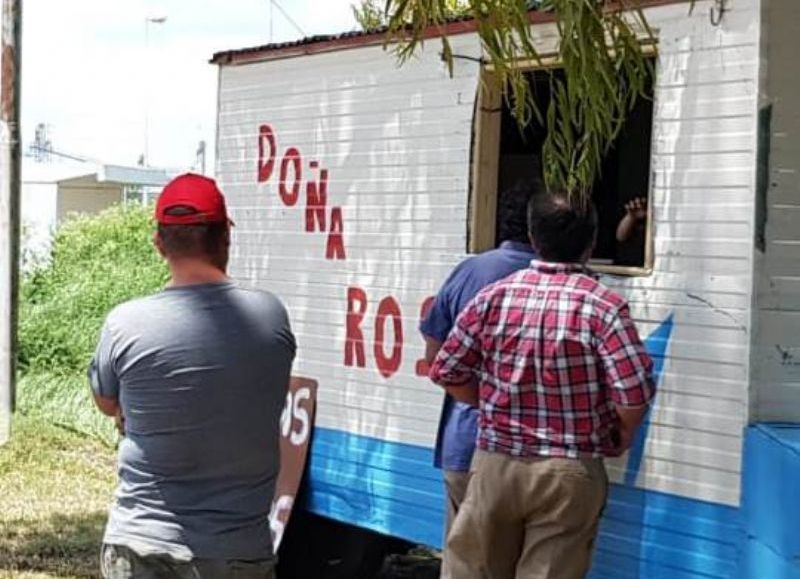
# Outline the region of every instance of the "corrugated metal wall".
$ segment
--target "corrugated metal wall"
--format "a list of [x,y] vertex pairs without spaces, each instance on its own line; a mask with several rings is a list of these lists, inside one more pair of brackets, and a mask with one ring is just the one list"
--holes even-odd
[[753,353],[753,385],[755,418],[761,420],[800,421],[800,225],[800,108],[800,78],[797,73],[796,57],[800,49],[800,3],[771,0],[767,6],[765,49],[766,69],[766,105],[772,105],[771,127],[767,136],[770,154],[766,204],[766,242],[764,254],[760,254],[756,277],[757,297],[757,330]]
[[[311,508],[338,519],[426,542],[438,542],[441,513],[441,475],[432,468],[430,451],[440,411],[442,394],[414,371],[424,345],[416,330],[421,306],[464,254],[466,245],[467,199],[472,120],[479,65],[460,61],[451,80],[432,42],[427,55],[398,70],[393,56],[376,47],[221,69],[219,102],[218,175],[237,222],[232,263],[234,276],[281,295],[289,308],[300,348],[294,373],[319,380],[317,427],[311,464]],[[327,206],[342,209],[345,259],[326,259],[327,234],[306,231],[307,182],[319,183],[322,168],[327,170]],[[386,321],[381,355],[392,356],[395,341],[402,344],[400,369],[387,379],[380,373],[375,356],[379,304],[390,297],[398,306],[403,336],[396,334],[393,321]],[[280,166],[289,147],[295,147],[301,158],[302,183],[296,205],[285,204],[280,196]],[[278,154],[271,177],[258,183],[259,130],[273,133]],[[348,308],[365,314],[358,326],[364,341],[354,347],[351,365],[346,365],[346,330]],[[453,43],[456,50],[477,54],[475,38],[460,38]],[[286,164],[289,198],[294,194],[295,165]],[[263,154],[273,151],[269,138],[262,141]]]
[[684,4],[648,11],[660,37],[653,154],[656,263],[653,276],[619,282],[629,296],[641,333],[648,334],[666,315],[674,314],[674,329],[639,483],[647,488],[737,506],[739,497],[742,433],[748,414],[749,353],[753,258],[753,236],[760,23],[759,1],[741,0],[728,3],[730,10],[719,27],[711,26],[708,15],[709,2],[698,4],[691,19]]
[[[392,56],[375,47],[247,66],[222,68],[219,127],[219,175],[237,220],[233,273],[279,294],[289,306],[300,349],[296,372],[320,379],[318,426],[414,444],[430,445],[439,414],[441,393],[415,374],[415,362],[422,354],[423,343],[416,330],[421,303],[435,292],[447,273],[465,255],[469,150],[478,65],[457,65],[455,78],[450,79],[431,42],[428,56],[398,70]],[[284,206],[278,194],[278,171],[267,184],[256,183],[259,125],[269,124],[274,131],[281,157],[287,147],[296,147],[303,158],[303,187],[297,206]],[[320,175],[308,166],[313,159],[328,171],[327,206],[342,207],[346,260],[326,260],[326,234],[305,232],[306,178]],[[387,381],[378,371],[373,353],[374,324],[378,303],[389,295],[401,306],[404,338],[402,367]],[[346,314],[350,287],[363,288],[368,301],[363,327],[367,367],[353,368],[344,366]],[[473,54],[474,41],[463,38],[455,43],[459,51],[466,41]]]
[[[300,346],[296,372],[320,382],[318,426],[323,434],[312,464],[312,477],[331,472],[324,495],[313,504],[344,519],[363,515],[367,525],[392,532],[393,519],[375,515],[375,505],[389,500],[404,505],[407,518],[439,517],[436,474],[427,464],[429,452],[392,453],[383,443],[432,447],[442,395],[414,370],[424,348],[416,329],[421,306],[465,252],[471,131],[479,65],[458,59],[453,80],[448,77],[438,55],[439,43],[430,41],[424,55],[398,70],[392,56],[377,46],[241,66],[222,66],[219,102],[218,173],[237,220],[233,273],[241,280],[278,293],[288,305]],[[707,2],[700,2],[691,18],[685,3],[648,10],[652,24],[659,29],[660,45],[653,159],[656,266],[652,277],[607,280],[628,294],[643,336],[648,336],[672,316],[673,328],[637,485],[647,490],[735,507],[739,504],[742,431],[747,419],[753,256],[753,229],[759,40],[759,0],[735,0],[720,27],[710,25]],[[731,563],[735,510],[714,510],[715,516],[685,514],[698,525],[676,533],[675,521],[652,510],[653,498],[619,491],[601,545],[609,570],[621,559],[631,562],[629,576],[636,576],[636,565],[651,558],[642,545],[670,544],[660,555],[666,561],[701,544],[702,560],[680,576],[725,576]],[[342,207],[345,259],[326,259],[327,233],[306,231],[306,184],[327,168],[327,208]],[[345,366],[348,295],[353,319],[363,334],[365,368]],[[269,181],[258,183],[259,129],[264,124],[274,134],[277,154]],[[284,200],[294,201],[294,151],[281,163],[288,146],[299,149],[303,178],[296,205],[282,200],[279,188],[280,165],[285,165]],[[612,537],[627,525],[649,529],[626,547],[617,545]],[[474,36],[454,38],[454,51],[477,57],[479,50]],[[391,360],[400,329],[402,334],[401,366],[395,374]],[[622,480],[625,462],[610,465],[615,480]],[[366,495],[347,494],[367,479]],[[543,45],[552,42],[552,28],[542,29]],[[385,328],[383,344],[375,344],[376,328]],[[272,150],[269,139],[261,140],[265,152]],[[383,376],[375,358],[385,358]],[[661,576],[650,567],[646,577]]]

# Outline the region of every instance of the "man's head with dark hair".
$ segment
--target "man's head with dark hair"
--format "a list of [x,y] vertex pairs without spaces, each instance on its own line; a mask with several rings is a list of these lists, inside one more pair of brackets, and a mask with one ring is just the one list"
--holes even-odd
[[230,239],[230,223],[224,197],[213,180],[199,175],[187,174],[176,178],[165,187],[157,202],[156,215],[158,226],[155,242],[160,252],[173,266],[176,260],[192,260],[200,264],[204,263],[224,272],[227,267]]
[[505,241],[512,241],[524,243],[529,243],[527,220],[526,214],[528,205],[532,196],[538,193],[536,183],[532,182],[519,182],[512,187],[500,193],[497,205],[496,226],[496,239],[498,245]]
[[530,238],[540,257],[546,261],[564,263],[584,263],[590,256],[596,239],[598,219],[594,206],[590,202],[583,206],[573,204],[565,193],[542,193],[531,198],[528,208],[528,227]]
[[168,259],[193,258],[207,261],[219,269],[224,271],[227,267],[230,238],[229,227],[228,223],[211,223],[202,225],[167,225],[159,224],[157,231],[157,245],[163,256]]

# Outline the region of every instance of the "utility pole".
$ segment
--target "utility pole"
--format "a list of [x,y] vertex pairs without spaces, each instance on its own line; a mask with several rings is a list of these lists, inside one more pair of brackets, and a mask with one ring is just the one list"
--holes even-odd
[[15,398],[16,364],[17,293],[19,279],[20,198],[21,166],[20,100],[21,46],[21,0],[2,0],[2,30],[0,34],[0,445],[10,438],[11,420]]
[[145,56],[144,60],[147,73],[144,77],[145,89],[144,118],[144,151],[141,158],[142,160],[141,165],[146,167],[150,165],[149,144],[149,123],[151,88],[149,80],[150,78],[149,72],[150,67],[153,63],[150,57],[150,24],[164,24],[168,18],[164,15],[147,15],[144,20],[145,30]]
[[206,140],[199,140],[198,147],[196,153],[196,160],[195,164],[201,175],[206,175]]

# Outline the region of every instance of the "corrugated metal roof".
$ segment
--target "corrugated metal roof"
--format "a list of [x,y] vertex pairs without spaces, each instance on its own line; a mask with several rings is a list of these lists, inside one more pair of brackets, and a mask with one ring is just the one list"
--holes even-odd
[[[351,48],[373,44],[383,44],[386,40],[387,27],[363,31],[350,31],[337,34],[311,36],[292,41],[266,44],[258,46],[217,52],[211,57],[210,63],[221,65],[284,58]],[[473,17],[461,17],[448,20],[443,32],[449,35],[461,34],[476,31],[477,25]],[[528,0],[530,19],[532,23],[554,21],[552,12],[539,9],[542,0]],[[640,0],[636,7],[647,7],[687,2],[690,0]],[[423,36],[427,38],[434,38],[442,35],[442,27],[430,27]],[[610,8],[614,9],[613,3]]]
[[316,35],[306,37],[295,40],[269,44],[253,47],[219,53],[216,54],[233,54],[244,53],[254,51],[261,51],[276,50],[332,41],[354,38],[363,38],[383,34],[388,31],[388,27],[381,27],[364,31],[355,30],[336,34]]
[[279,43],[272,43],[258,46],[239,49],[216,52],[211,59],[211,63],[223,64],[232,60],[237,56],[268,52],[290,48],[295,48],[323,42],[330,42],[344,39],[355,38],[362,38],[385,33],[387,29],[385,27],[379,29],[364,31],[352,31],[338,34],[326,35],[316,35],[303,38],[296,40]]
[[[304,47],[327,45],[344,48],[353,45],[361,46],[372,43],[383,43],[388,27],[381,27],[376,29],[351,31],[335,34],[310,36],[295,40],[278,43],[273,43],[252,47],[216,52],[210,61],[215,64],[226,64],[242,59],[248,60],[252,57],[262,56],[268,53],[280,53],[293,52]],[[449,19],[446,29],[448,34],[456,34],[474,30],[474,20],[471,16]],[[464,28],[465,23],[472,25]]]

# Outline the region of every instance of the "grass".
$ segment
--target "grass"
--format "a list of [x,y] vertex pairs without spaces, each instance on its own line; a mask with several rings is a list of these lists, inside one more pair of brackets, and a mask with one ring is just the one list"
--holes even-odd
[[22,373],[18,394],[18,412],[14,420],[11,442],[0,449],[0,578],[40,579],[53,578],[65,579],[97,577],[100,543],[116,477],[114,454],[116,435],[112,422],[102,417],[94,408],[85,374],[104,318],[114,306],[129,299],[156,292],[166,282],[168,271],[152,245],[152,208],[133,206],[112,208],[94,216],[75,217],[60,226],[54,237],[52,258],[27,271],[20,292],[19,367]]
[[39,372],[23,376],[19,382],[18,403],[18,410],[25,415],[59,427],[81,433],[98,441],[108,448],[113,448],[117,441],[117,434],[113,422],[105,417],[96,410],[85,374],[75,372],[63,374],[56,374],[45,372]]
[[98,559],[103,530],[115,483],[114,451],[99,440],[53,425],[42,415],[26,415],[19,413],[14,418],[12,441],[0,449],[0,577],[26,579],[71,579],[98,577]]
[[22,374],[18,394],[18,412],[14,420],[11,442],[0,449],[0,578],[40,579],[53,578],[65,579],[97,577],[100,543],[116,476],[113,449],[117,440],[113,424],[94,409],[85,374],[104,318],[114,306],[129,299],[152,293],[164,285],[168,274],[165,266],[152,245],[153,226],[150,207],[115,207],[94,216],[75,217],[60,226],[54,237],[52,258],[27,271],[20,290],[19,365]]

